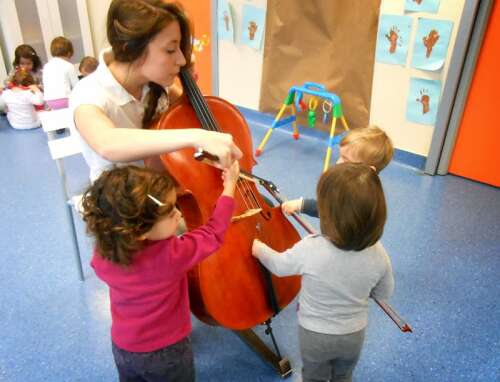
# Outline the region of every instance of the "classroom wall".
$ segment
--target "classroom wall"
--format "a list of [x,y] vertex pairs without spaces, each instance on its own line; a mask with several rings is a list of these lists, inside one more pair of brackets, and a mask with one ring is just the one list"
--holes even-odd
[[[406,103],[409,87],[410,77],[439,80],[444,84],[457,34],[457,31],[465,0],[442,0],[437,14],[419,13],[407,13],[413,16],[414,22],[406,67],[375,62],[372,93],[370,122],[380,125],[388,132],[397,148],[427,157],[430,146],[434,127],[406,121]],[[243,5],[247,3],[257,7],[267,8],[267,0],[230,0],[233,12],[233,20],[235,27],[235,42],[225,41],[218,41],[219,89],[219,96],[237,105],[252,109],[258,110],[260,95],[263,57],[263,49],[258,51],[245,45],[240,45],[242,11]],[[433,72],[414,69],[410,67],[414,37],[417,26],[417,17],[423,17],[450,20],[454,23],[446,60],[442,70]],[[94,46],[96,54],[106,45],[105,16],[111,0],[87,0]],[[404,14],[404,0],[382,0],[381,14]]]
[[7,77],[7,72],[5,63],[2,54],[0,54],[0,86],[4,86],[2,85]]
[[18,24],[16,21],[17,17],[17,10],[13,1],[6,1],[0,0],[0,24],[3,37],[2,45],[2,50],[6,53],[5,56],[4,63],[7,71],[10,71],[14,53],[16,47],[22,43],[22,34]]
[[267,8],[267,0],[255,0],[251,1],[237,0],[230,0],[233,12],[233,22],[235,29],[235,42],[223,41],[218,41],[218,53],[219,77],[218,81],[219,89],[219,96],[234,104],[252,109],[257,110],[259,105],[261,80],[262,74],[263,52],[264,40],[262,43],[262,49],[258,51],[248,46],[239,44],[241,37],[242,11],[243,5],[247,3],[260,8]]
[[[435,80],[441,80],[443,89],[449,65],[465,0],[441,0],[438,13],[433,14],[425,13],[406,13],[414,18],[406,66],[391,65],[375,62],[372,92],[370,122],[384,128],[392,139],[396,148],[420,155],[427,156],[429,151],[434,128],[433,126],[417,124],[406,120],[406,105],[411,77]],[[441,70],[436,72],[414,69],[410,67],[414,39],[417,28],[417,17],[433,18],[453,21],[453,29],[444,66]],[[382,0],[380,15],[389,14],[404,15],[404,1]]]
[[106,27],[106,17],[109,6],[112,0],[86,0],[89,16],[89,20],[90,24],[95,57],[98,57],[99,52],[105,47],[107,46]]
[[212,30],[212,21],[210,17],[214,0],[176,0],[183,6],[194,26],[192,31],[195,43],[193,47],[193,53],[195,57],[195,67],[198,77],[197,84],[203,95],[212,95],[212,49],[211,45],[214,41],[211,34]]
[[[379,63],[375,62],[372,93],[370,122],[377,124],[387,130],[397,148],[427,157],[434,127],[412,123],[406,121],[406,102],[409,89],[410,77],[440,80],[444,86],[449,65],[465,0],[442,0],[437,14],[421,13],[407,13],[414,17],[414,22],[407,60],[408,64],[404,67]],[[232,0],[234,22],[236,26],[236,42],[219,41],[219,91],[220,96],[238,105],[258,110],[262,70],[263,52],[238,44],[240,33],[242,5],[250,1]],[[412,57],[414,36],[416,32],[418,17],[436,18],[453,21],[453,29],[444,67],[440,71],[432,72],[414,69],[409,66]],[[381,7],[381,14],[404,14],[404,0],[382,0]],[[262,0],[249,2],[253,5],[267,7],[267,1]]]

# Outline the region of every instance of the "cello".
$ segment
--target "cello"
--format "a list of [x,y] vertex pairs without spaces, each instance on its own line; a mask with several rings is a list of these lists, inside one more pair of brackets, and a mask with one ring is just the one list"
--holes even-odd
[[[299,234],[278,207],[273,208],[264,201],[254,182],[241,177],[235,192],[235,211],[223,244],[219,250],[196,266],[188,274],[191,309],[197,318],[208,324],[217,325],[234,330],[245,330],[266,322],[294,299],[300,289],[301,276],[279,277],[269,274],[251,254],[253,240],[257,238],[279,252],[284,251],[300,240]],[[235,107],[221,98],[203,95],[187,69],[181,69],[180,76],[185,93],[179,102],[173,105],[168,112],[162,115],[152,129],[177,129],[198,127],[212,131],[230,133],[243,155],[240,161],[241,172],[250,174],[254,165],[252,137],[245,119]],[[180,191],[177,203],[184,217],[188,229],[196,228],[207,221],[222,190],[220,170],[195,159],[195,151],[192,147],[160,155],[162,165],[180,185]]]

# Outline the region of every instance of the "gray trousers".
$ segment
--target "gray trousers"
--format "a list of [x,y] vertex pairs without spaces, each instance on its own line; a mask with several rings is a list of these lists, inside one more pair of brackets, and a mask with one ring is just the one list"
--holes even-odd
[[299,326],[299,338],[301,355],[303,363],[302,376],[302,382],[318,382],[322,381],[341,382],[347,382],[352,381],[352,373],[359,359],[364,340],[365,330],[360,331],[344,335],[336,335],[313,332]]
[[119,375],[119,382],[195,382],[195,373],[192,349],[189,337],[185,337],[181,341],[156,351],[144,353],[131,352],[118,348],[113,342],[112,349],[114,358]]

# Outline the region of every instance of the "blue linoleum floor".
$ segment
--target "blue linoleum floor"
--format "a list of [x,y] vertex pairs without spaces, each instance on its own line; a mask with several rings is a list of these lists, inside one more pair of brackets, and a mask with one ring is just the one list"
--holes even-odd
[[[396,291],[391,303],[412,325],[415,334],[404,334],[372,303],[364,351],[355,373],[356,381],[500,381],[500,190],[454,176],[431,177],[410,166],[393,161],[382,174],[389,208],[389,216],[383,240],[392,258],[396,281]],[[91,244],[85,236],[82,224],[77,222],[86,275],[85,283],[78,281],[56,166],[49,156],[46,136],[40,129],[33,131],[16,131],[8,127],[5,117],[0,117],[0,196],[1,204],[0,251],[2,262],[0,268],[0,381],[117,381],[110,348],[107,288],[97,280],[88,265]],[[277,381],[281,379],[233,334],[219,327],[209,327],[194,319],[193,339],[198,381]],[[306,136],[295,142],[288,132],[275,131],[254,169],[255,174],[273,180],[288,197],[313,196],[317,178],[320,174],[326,141]],[[295,370],[289,381],[300,381],[300,359],[297,345],[295,303],[273,320],[274,331],[282,352],[289,358]],[[78,156],[65,160],[66,168],[73,192],[80,192],[89,174],[82,158]],[[268,118],[259,118],[251,123],[255,147],[266,132]]]

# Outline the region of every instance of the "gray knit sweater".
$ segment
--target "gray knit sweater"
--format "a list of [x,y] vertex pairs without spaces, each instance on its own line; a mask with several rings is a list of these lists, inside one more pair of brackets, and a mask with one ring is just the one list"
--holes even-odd
[[340,335],[356,332],[366,327],[368,318],[368,300],[371,295],[382,300],[388,299],[392,295],[394,288],[394,281],[390,259],[384,248],[380,242],[359,252],[353,251],[345,251],[337,248],[331,242],[321,235],[310,235],[303,239],[290,249],[281,254],[267,247],[259,252],[258,257],[265,266],[273,273],[279,276],[302,275],[302,285],[299,297],[298,321],[302,327],[315,332]]

